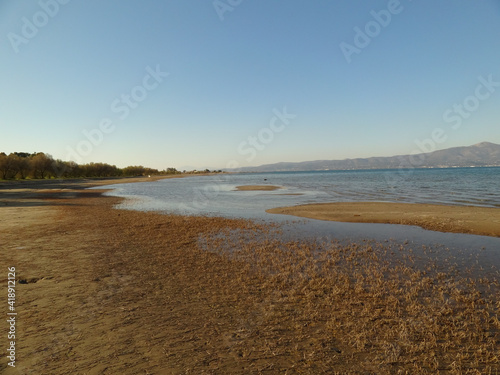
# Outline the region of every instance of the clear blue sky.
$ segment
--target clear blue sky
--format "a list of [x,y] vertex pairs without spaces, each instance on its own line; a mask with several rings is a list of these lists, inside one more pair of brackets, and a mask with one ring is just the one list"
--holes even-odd
[[[500,0],[404,0],[398,1],[256,0],[141,0],[41,0],[1,0],[0,5],[0,151],[42,151],[60,159],[82,162],[101,161],[123,167],[135,163],[157,168],[225,168],[230,161],[240,166],[278,162],[394,155],[484,142],[500,143]],[[284,124],[274,116],[285,108],[290,117]],[[86,139],[85,130],[94,136],[94,145]],[[371,34],[369,43],[358,31]]]

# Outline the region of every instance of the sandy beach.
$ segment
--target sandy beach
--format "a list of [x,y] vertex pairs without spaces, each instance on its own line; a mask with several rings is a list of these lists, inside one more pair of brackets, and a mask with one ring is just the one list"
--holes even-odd
[[335,203],[300,205],[292,207],[283,207],[266,210],[267,213],[282,214],[321,220],[361,223],[381,223],[411,225],[419,226],[425,229],[446,232],[475,234],[500,237],[500,209],[468,206],[456,206],[419,204],[368,202],[341,202]]
[[487,373],[500,370],[497,348],[500,339],[498,314],[499,280],[488,273],[474,280],[466,270],[449,269],[430,261],[420,268],[415,265],[413,251],[401,249],[397,263],[387,263],[387,249],[377,244],[355,245],[343,247],[334,244],[318,253],[314,244],[281,242],[274,229],[243,220],[165,215],[112,209],[121,199],[102,196],[102,190],[84,190],[85,187],[110,184],[106,181],[50,181],[4,184],[0,188],[1,264],[5,267],[1,285],[7,286],[7,267],[16,267],[16,309],[17,313],[16,368],[9,368],[3,356],[0,371],[6,374],[272,374],[276,373],[327,374],[388,374],[403,370],[413,374]]

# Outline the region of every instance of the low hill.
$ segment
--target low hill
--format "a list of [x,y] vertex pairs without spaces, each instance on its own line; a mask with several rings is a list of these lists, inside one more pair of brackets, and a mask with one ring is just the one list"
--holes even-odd
[[500,145],[488,142],[483,142],[470,146],[449,148],[428,153],[423,153],[412,155],[400,155],[388,157],[381,157],[361,158],[338,160],[321,160],[301,162],[283,162],[263,165],[255,167],[247,167],[239,168],[238,171],[243,172],[266,172],[289,171],[335,170],[374,169],[413,168],[479,167],[490,166],[500,166]]

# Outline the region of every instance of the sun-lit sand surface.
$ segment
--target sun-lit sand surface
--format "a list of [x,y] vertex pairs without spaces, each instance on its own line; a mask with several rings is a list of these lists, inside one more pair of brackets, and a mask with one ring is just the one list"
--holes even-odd
[[343,245],[280,240],[280,228],[247,221],[222,218],[169,215],[112,209],[120,198],[102,196],[102,190],[82,190],[96,184],[83,181],[62,182],[53,181],[14,188],[0,189],[1,264],[16,268],[17,360],[15,369],[8,369],[5,360],[0,363],[1,374],[182,374],[186,373],[241,374],[265,373],[342,374],[396,373],[423,374],[497,373],[500,369],[498,347],[500,338],[498,270],[457,268],[454,254],[442,254],[443,260],[436,260],[433,250],[408,248],[388,249],[385,244],[367,243]]
[[238,186],[237,185],[236,190],[241,191],[272,191],[277,190],[282,188],[280,186],[268,185],[244,185],[242,186]]
[[445,232],[467,233],[500,237],[500,209],[468,206],[456,206],[421,204],[395,203],[369,202],[341,202],[337,203],[314,204],[275,208],[267,210],[268,213],[283,214],[322,220],[365,223],[383,223],[413,225],[419,226],[426,229]]

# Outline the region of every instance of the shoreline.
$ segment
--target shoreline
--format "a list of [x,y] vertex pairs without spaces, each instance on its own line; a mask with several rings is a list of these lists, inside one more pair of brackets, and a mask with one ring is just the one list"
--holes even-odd
[[295,216],[318,220],[359,223],[370,223],[393,224],[420,226],[424,229],[443,232],[460,233],[500,237],[500,209],[496,208],[469,206],[455,206],[428,204],[408,203],[363,202],[339,202],[333,203],[310,204],[276,208],[265,210],[269,213]]
[[190,175],[175,174],[173,175],[169,175],[146,177],[147,176],[133,177],[113,177],[91,178],[73,178],[35,179],[13,180],[0,180],[0,192],[3,190],[17,188],[28,188],[39,189],[46,186],[63,186],[67,188],[87,186],[92,187],[101,186],[111,184],[130,183],[154,181],[172,178],[182,178],[192,176]]
[[[212,293],[206,291],[221,271],[238,273],[237,269],[219,256],[202,251],[195,245],[200,235],[228,228],[246,228],[247,221],[167,215],[119,210],[113,208],[122,198],[104,196],[105,189],[85,189],[110,184],[109,180],[96,182],[77,180],[60,186],[61,181],[37,184],[39,189],[0,189],[0,220],[2,232],[2,244],[6,251],[0,254],[0,263],[16,269],[16,310],[19,314],[16,345],[17,368],[9,368],[4,360],[0,364],[0,372],[8,374],[31,373],[67,374],[72,373],[109,373],[132,374],[169,370],[179,373],[203,360],[203,353],[190,353],[177,349],[177,341],[190,345],[193,326],[207,342],[213,334],[211,327],[232,324],[230,320],[215,318],[210,307],[224,299],[216,287]],[[168,346],[179,355],[174,358],[165,355]],[[119,179],[112,182],[125,183],[132,181]],[[152,180],[147,178],[135,182]]]
[[[396,224],[403,225],[418,226],[424,229],[441,232],[471,234],[495,237],[500,237],[500,209],[487,207],[412,203],[372,202],[336,202],[332,203],[321,203],[305,204],[294,206],[278,207],[266,210],[267,213],[293,216],[317,220],[358,223]],[[10,181],[0,181],[0,207],[7,207],[14,203],[16,207],[46,205],[44,198],[56,193],[60,194],[59,198],[71,198],[75,196],[75,191],[85,189],[118,184],[148,182],[174,178],[186,178],[199,175],[173,175],[169,176],[80,179],[22,180]],[[235,191],[270,191],[283,190],[282,186],[268,185],[242,185],[236,187]],[[284,193],[282,195],[293,195]]]
[[139,177],[109,178],[95,179],[57,179],[35,180],[6,180],[0,181],[0,208],[3,207],[7,208],[11,206],[19,207],[50,205],[45,198],[55,197],[57,199],[67,199],[76,197],[79,191],[86,189],[116,184],[147,182],[170,178],[179,178],[180,176],[174,175],[175,176]]
[[[468,356],[461,359],[460,368],[495,369],[494,346],[500,336],[496,323],[480,320],[497,301],[499,285],[484,272],[478,287],[467,284],[472,277],[468,270],[458,270],[435,265],[424,249],[422,270],[414,262],[415,252],[400,249],[397,267],[387,265],[388,249],[381,244],[365,244],[340,247],[334,244],[320,252],[306,243],[279,241],[273,228],[247,220],[173,215],[113,209],[122,198],[103,196],[104,189],[84,190],[80,181],[56,188],[13,192],[0,190],[0,198],[10,197],[6,205],[0,205],[3,251],[0,255],[1,264],[16,267],[16,308],[19,313],[16,347],[16,369],[7,368],[6,361],[0,362],[0,372],[7,374],[30,373],[66,374],[71,373],[113,374],[164,373],[246,373],[298,371],[304,373],[390,373],[395,365],[410,371],[435,372],[434,359],[450,372],[465,344],[469,349]],[[455,317],[459,314],[469,325],[454,327]],[[386,349],[391,345],[402,347],[400,356]],[[450,303],[439,300],[441,291],[449,295]],[[433,338],[422,347],[422,336]],[[446,336],[446,347],[438,344]]]

